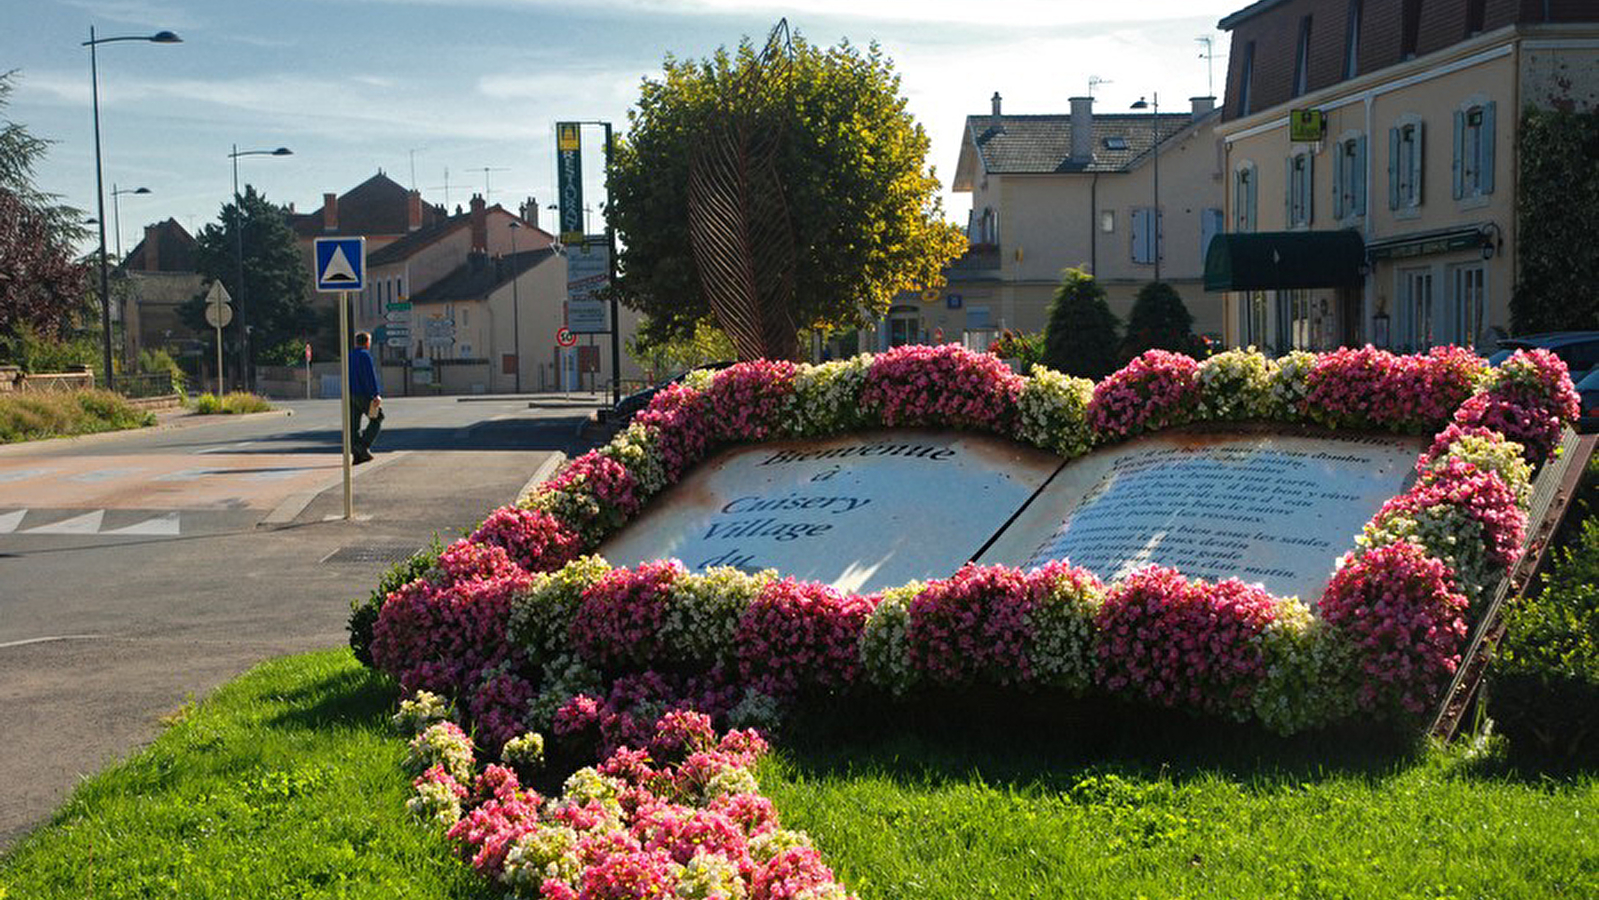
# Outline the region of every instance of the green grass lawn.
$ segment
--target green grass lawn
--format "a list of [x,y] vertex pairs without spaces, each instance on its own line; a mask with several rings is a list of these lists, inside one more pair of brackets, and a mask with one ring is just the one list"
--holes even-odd
[[439,833],[411,822],[403,807],[410,784],[399,768],[405,745],[387,724],[395,688],[359,665],[346,649],[268,661],[225,687],[173,725],[147,750],[84,783],[48,824],[27,837],[0,861],[0,896],[10,898],[82,898],[487,897],[497,893],[449,853]]
[[[1045,716],[985,715],[980,705],[951,705],[943,711],[954,725],[934,727],[881,711],[867,711],[849,721],[798,721],[760,768],[761,783],[790,827],[808,831],[844,881],[865,898],[1176,897],[1599,897],[1599,778],[1590,772],[1552,774],[1515,771],[1493,754],[1416,750],[1377,734],[1318,735],[1287,742],[1252,731],[1110,707],[1079,710],[1061,727]],[[411,821],[403,808],[409,786],[399,767],[405,744],[387,726],[395,689],[338,649],[264,663],[179,718],[151,748],[83,784],[56,816],[0,860],[0,898],[245,897],[493,898],[500,893],[452,856],[437,831]]]
[[762,764],[759,778],[789,827],[808,832],[847,885],[869,898],[1078,897],[1599,897],[1599,779],[1592,773],[1549,775],[1512,771],[1494,754],[1409,749],[1377,734],[1321,735],[1290,742],[1249,731],[1133,712],[1120,726],[1079,722],[1075,733],[986,721],[933,730],[876,723],[849,732],[827,725],[808,727]]

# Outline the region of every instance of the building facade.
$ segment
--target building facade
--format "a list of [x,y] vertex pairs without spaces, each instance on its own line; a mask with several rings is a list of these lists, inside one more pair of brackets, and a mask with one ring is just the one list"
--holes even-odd
[[1218,133],[1226,180],[1226,236],[1212,245],[1206,261],[1206,288],[1225,292],[1225,335],[1229,345],[1258,347],[1272,353],[1365,344],[1411,352],[1445,344],[1479,346],[1509,331],[1509,302],[1516,279],[1517,140],[1520,110],[1528,106],[1594,108],[1599,98],[1599,9],[1591,2],[1500,0],[1262,0],[1223,19],[1218,26],[1232,33],[1226,100]]

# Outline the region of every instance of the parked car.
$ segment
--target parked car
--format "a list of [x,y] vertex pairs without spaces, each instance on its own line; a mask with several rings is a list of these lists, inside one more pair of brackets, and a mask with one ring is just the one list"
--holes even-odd
[[1596,368],[1575,385],[1580,397],[1580,410],[1577,428],[1581,433],[1591,433],[1599,430],[1599,368]]
[[680,383],[687,378],[690,372],[701,370],[719,370],[735,365],[730,360],[703,364],[676,376],[665,380],[624,397],[606,413],[605,420],[625,426],[637,413],[647,408],[651,400],[662,390],[671,384]]
[[1574,383],[1599,367],[1599,331],[1582,331],[1578,332],[1558,332],[1506,338],[1499,341],[1499,349],[1487,358],[1488,364],[1497,366],[1516,351],[1524,349],[1545,349],[1553,352],[1565,361]]

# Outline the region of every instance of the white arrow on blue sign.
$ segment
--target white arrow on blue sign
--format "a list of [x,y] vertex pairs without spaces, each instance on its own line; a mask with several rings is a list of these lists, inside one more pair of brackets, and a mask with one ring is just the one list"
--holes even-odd
[[333,237],[315,239],[315,271],[316,289],[320,292],[357,291],[364,288],[365,250],[364,237]]

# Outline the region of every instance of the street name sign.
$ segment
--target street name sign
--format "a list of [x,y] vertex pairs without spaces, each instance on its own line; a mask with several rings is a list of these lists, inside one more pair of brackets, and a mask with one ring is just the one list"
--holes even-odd
[[316,289],[320,292],[358,291],[364,289],[365,253],[365,239],[360,237],[315,238],[314,248]]

